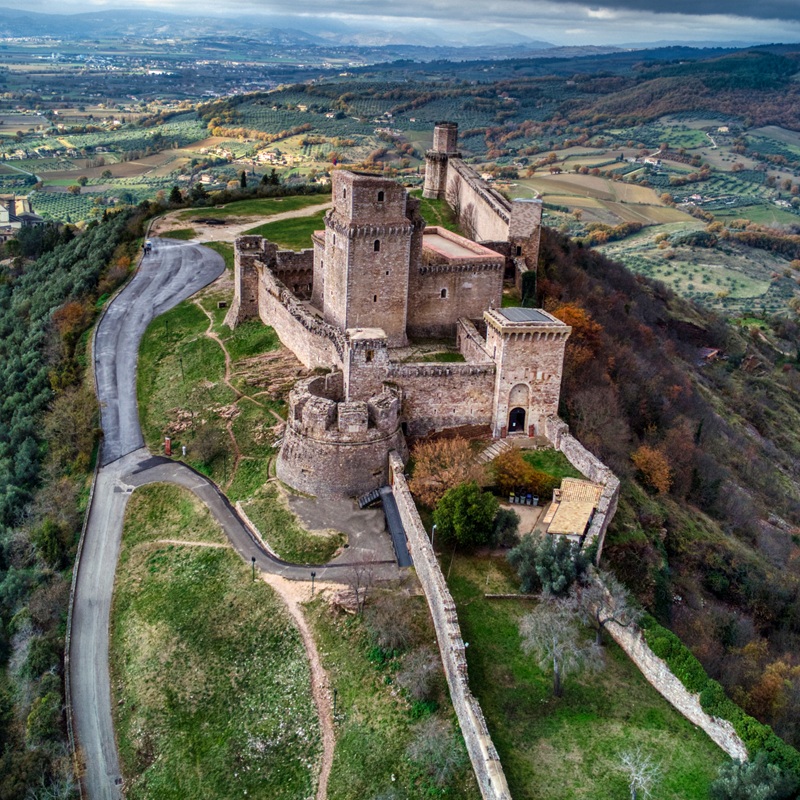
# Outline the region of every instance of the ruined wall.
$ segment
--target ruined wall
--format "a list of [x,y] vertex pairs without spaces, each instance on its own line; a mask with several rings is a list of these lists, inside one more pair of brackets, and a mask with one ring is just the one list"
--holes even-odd
[[278,250],[275,255],[275,263],[272,269],[280,281],[284,284],[301,300],[309,300],[311,296],[313,280],[313,260],[314,252],[312,248],[300,251]]
[[489,306],[499,307],[502,301],[504,265],[500,262],[482,264],[446,265],[421,265],[416,269],[412,269],[409,278],[409,295],[412,299],[408,311],[408,332],[411,337],[451,337],[459,317],[479,318]]
[[456,333],[457,345],[461,353],[468,363],[493,363],[486,349],[486,341],[480,333],[473,322],[467,318],[462,318],[458,320]]
[[554,447],[562,452],[571,464],[591,481],[603,485],[603,490],[585,540],[585,547],[596,540],[598,544],[597,563],[600,563],[605,536],[609,525],[613,518],[617,508],[620,490],[620,482],[613,472],[569,433],[569,427],[557,417],[553,416],[545,420],[544,434]]
[[459,209],[462,226],[467,234],[477,241],[508,241],[509,225],[511,218],[511,203],[484,182],[471,167],[458,158],[449,158],[448,168],[446,198],[451,207]]
[[638,627],[632,626],[627,628],[610,621],[606,626],[609,633],[636,665],[648,681],[669,703],[694,724],[699,727],[724,751],[732,758],[744,761],[748,757],[747,749],[730,722],[708,715],[702,708],[698,695],[690,693],[670,670],[666,663],[652,652]]
[[310,314],[281,281],[268,269],[262,268],[259,284],[258,307],[259,316],[264,323],[273,327],[284,345],[288,347],[307,368],[341,366],[344,350],[344,337],[339,331]]
[[392,363],[389,370],[388,380],[401,389],[403,400],[401,413],[410,435],[419,436],[438,430],[454,427],[489,424],[492,416],[492,394],[495,376],[495,366],[491,363],[476,364]]
[[405,530],[413,562],[430,610],[451,698],[482,796],[486,800],[512,800],[499,757],[493,743],[480,706],[469,687],[465,649],[455,605],[415,506],[405,478],[403,460],[396,452],[389,455],[393,491]]

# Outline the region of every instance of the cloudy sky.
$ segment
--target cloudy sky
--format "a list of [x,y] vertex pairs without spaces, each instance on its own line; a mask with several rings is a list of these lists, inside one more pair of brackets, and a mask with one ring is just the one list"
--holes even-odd
[[393,31],[430,31],[442,25],[448,38],[470,38],[495,29],[506,29],[534,38],[561,44],[611,44],[671,40],[695,41],[800,42],[800,0],[612,0],[592,5],[554,0],[403,0],[390,3],[384,0],[194,0],[0,0],[0,4],[50,13],[65,13],[114,8],[148,8],[184,14],[261,14],[280,18],[280,23],[295,22],[298,28],[312,29],[327,21],[330,25]]

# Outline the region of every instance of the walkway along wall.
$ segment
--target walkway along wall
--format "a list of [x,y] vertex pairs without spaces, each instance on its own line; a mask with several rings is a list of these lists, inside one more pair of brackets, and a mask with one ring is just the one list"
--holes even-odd
[[469,689],[465,648],[460,629],[455,605],[418,514],[404,475],[404,464],[398,453],[392,452],[389,458],[394,495],[406,533],[415,568],[427,600],[432,617],[442,660],[453,704],[477,780],[484,800],[512,800],[499,757],[490,736],[480,705]]

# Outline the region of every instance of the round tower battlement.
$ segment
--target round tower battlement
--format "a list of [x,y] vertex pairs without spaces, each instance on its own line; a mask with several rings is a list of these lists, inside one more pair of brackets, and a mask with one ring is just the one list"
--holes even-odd
[[296,384],[289,396],[289,412],[284,440],[276,465],[277,476],[291,487],[316,496],[345,497],[360,495],[384,485],[388,479],[388,453],[392,450],[405,451],[405,443],[399,421],[400,399],[397,393],[387,388],[367,400],[345,401],[342,372],[307,379]]

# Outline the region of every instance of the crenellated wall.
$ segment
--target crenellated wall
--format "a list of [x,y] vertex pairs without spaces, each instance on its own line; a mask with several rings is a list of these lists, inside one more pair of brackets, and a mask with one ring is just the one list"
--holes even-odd
[[341,366],[345,347],[344,335],[334,327],[320,320],[311,313],[296,299],[291,291],[268,269],[262,268],[260,272],[258,308],[259,316],[264,323],[273,327],[284,345],[288,347],[307,368]]
[[511,202],[485,183],[472,168],[459,158],[449,158],[448,166],[446,197],[449,204],[459,210],[461,223],[468,233],[478,241],[507,241],[509,236],[509,226],[511,218]]
[[410,435],[419,436],[447,428],[488,424],[492,414],[492,396],[495,378],[495,363],[459,363],[447,364],[425,363],[391,363],[387,380],[402,390],[402,416]]
[[464,644],[458,621],[456,607],[418,513],[404,475],[404,461],[397,453],[390,453],[389,458],[393,492],[406,534],[415,569],[430,610],[451,698],[479,787],[484,800],[511,800],[511,796],[499,757],[495,748],[479,703],[470,690]]

